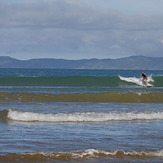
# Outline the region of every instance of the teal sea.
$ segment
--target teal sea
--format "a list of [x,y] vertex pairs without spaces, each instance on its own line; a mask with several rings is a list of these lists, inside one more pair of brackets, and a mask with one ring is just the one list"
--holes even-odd
[[[59,162],[72,163],[81,162],[83,163],[88,162],[92,163],[96,162],[107,163],[112,162],[119,163],[133,162],[131,163],[142,162],[150,162],[159,163],[163,162],[163,70],[100,70],[44,69],[0,69],[0,132],[0,162],[41,162],[46,163]],[[148,83],[150,87],[145,87],[140,78],[141,71],[145,71],[148,76]]]

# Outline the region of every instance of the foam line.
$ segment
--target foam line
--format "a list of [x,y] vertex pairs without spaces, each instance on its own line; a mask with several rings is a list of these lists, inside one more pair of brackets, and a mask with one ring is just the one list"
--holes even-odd
[[96,149],[86,149],[88,150],[69,152],[34,152],[18,153],[14,153],[10,155],[0,156],[0,161],[18,161],[16,160],[23,161],[30,161],[28,162],[35,161],[53,161],[57,160],[64,161],[71,161],[78,160],[78,161],[87,159],[110,158],[114,158],[121,159],[119,158],[139,159],[139,161],[145,159],[157,158],[162,159],[163,157],[163,150],[147,151],[127,151],[119,150],[107,151]]
[[24,112],[13,110],[9,110],[7,116],[8,119],[17,121],[32,122],[98,122],[117,121],[126,121],[145,120],[163,120],[163,112],[153,112],[147,113],[149,112],[139,113],[131,113],[133,112],[125,113],[97,113],[93,112],[79,113],[70,113],[64,114],[66,113],[50,114],[45,114],[29,112]]

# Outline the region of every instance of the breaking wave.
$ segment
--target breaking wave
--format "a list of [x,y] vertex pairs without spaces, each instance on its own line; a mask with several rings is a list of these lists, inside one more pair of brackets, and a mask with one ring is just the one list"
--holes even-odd
[[163,157],[163,150],[149,151],[125,151],[121,150],[107,151],[96,149],[86,149],[88,150],[69,152],[33,152],[19,153],[15,153],[5,156],[0,156],[0,161],[31,161],[53,161],[57,160],[64,161],[79,161],[92,159],[109,158],[113,158],[122,159],[120,158],[139,159],[158,158],[162,159]]
[[[53,77],[1,77],[0,80],[0,86],[96,86],[119,87],[126,86],[141,85],[140,82],[139,78],[133,77],[112,76],[111,76],[57,76]],[[150,83],[151,81],[155,87],[163,87],[163,76],[152,76],[150,75],[148,79]]]
[[[141,86],[145,86],[146,85],[142,83],[142,79],[141,78],[131,77],[125,77],[119,76],[119,77],[122,81],[126,81],[127,82],[136,84]],[[153,85],[149,83],[150,82],[152,82],[153,84],[154,81],[152,77],[152,76],[151,74],[148,78],[147,82],[148,80],[148,87],[149,86],[153,86]]]
[[23,122],[42,122],[61,123],[67,123],[72,122],[76,123],[89,122],[100,122],[119,121],[131,121],[142,120],[140,121],[147,120],[163,120],[163,112],[150,112],[134,113],[130,112],[126,113],[113,113],[115,112],[105,113],[101,112],[101,113],[94,112],[76,113],[58,113],[54,114],[27,112],[19,111],[10,109],[10,110],[1,111],[0,114],[1,118],[11,120]]

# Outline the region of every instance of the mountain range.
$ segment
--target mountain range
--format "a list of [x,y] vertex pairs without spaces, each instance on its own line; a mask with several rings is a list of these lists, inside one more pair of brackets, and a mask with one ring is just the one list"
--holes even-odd
[[145,69],[146,70],[163,70],[163,57],[155,57],[137,56],[132,56],[123,58],[113,59],[90,59],[72,60],[60,59],[46,58],[42,58],[26,60],[20,60],[6,56],[0,56],[0,68],[41,68],[60,69],[122,69],[141,70]]

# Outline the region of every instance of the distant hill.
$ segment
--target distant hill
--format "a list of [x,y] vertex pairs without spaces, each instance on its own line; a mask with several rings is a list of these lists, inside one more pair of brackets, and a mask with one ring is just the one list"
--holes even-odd
[[45,68],[64,69],[134,69],[138,70],[142,69],[151,70],[163,70],[163,57],[156,58],[156,57],[135,56],[128,57],[115,59],[86,59],[76,60],[56,59],[46,58],[40,59],[20,60],[9,57],[4,56],[0,56],[0,68]]

